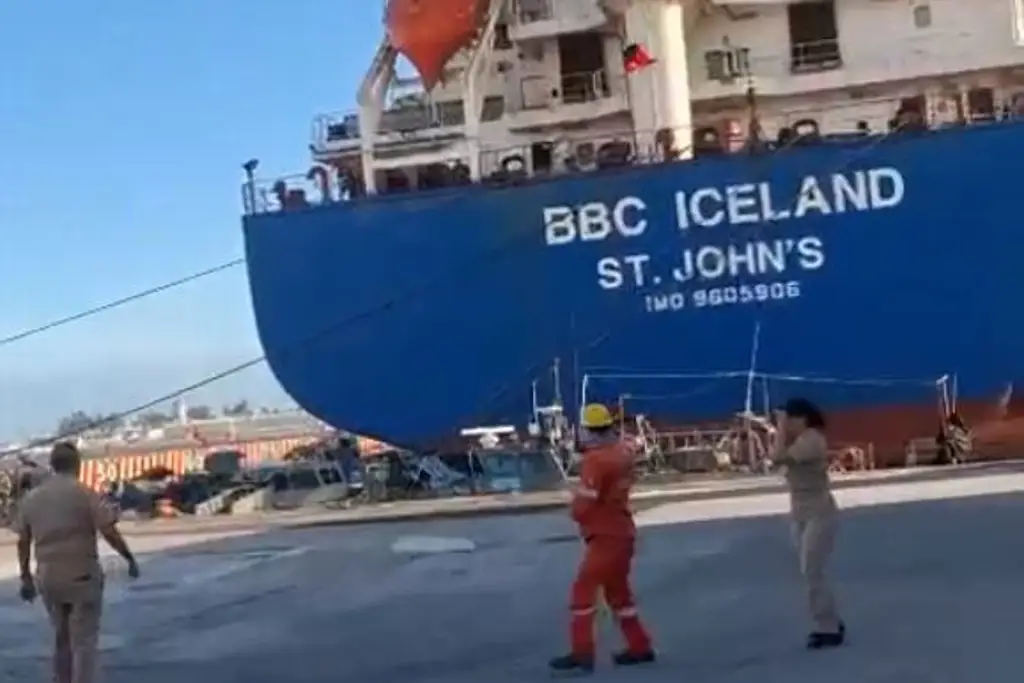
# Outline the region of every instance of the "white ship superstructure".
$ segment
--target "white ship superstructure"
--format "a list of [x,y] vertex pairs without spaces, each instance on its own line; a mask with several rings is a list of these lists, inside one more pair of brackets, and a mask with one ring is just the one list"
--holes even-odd
[[[358,91],[358,111],[315,118],[311,148],[316,162],[342,171],[347,194],[366,194],[520,176],[534,176],[624,164],[667,161],[787,141],[795,135],[811,138],[883,132],[895,125],[957,125],[1016,114],[1024,80],[1024,0],[810,0],[798,2],[752,0],[491,0],[478,38],[449,62],[443,82],[428,92],[417,78],[398,76],[400,56],[384,38]],[[630,45],[640,46],[655,62],[628,74],[621,54]]]

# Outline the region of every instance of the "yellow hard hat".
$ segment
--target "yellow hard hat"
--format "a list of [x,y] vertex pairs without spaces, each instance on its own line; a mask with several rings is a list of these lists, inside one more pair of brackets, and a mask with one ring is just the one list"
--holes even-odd
[[614,421],[611,412],[605,405],[598,403],[593,403],[585,406],[582,413],[582,426],[591,429],[608,427],[613,425]]

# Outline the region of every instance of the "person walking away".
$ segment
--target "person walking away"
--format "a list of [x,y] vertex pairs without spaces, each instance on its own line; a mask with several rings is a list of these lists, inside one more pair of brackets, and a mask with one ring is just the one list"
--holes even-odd
[[828,473],[829,457],[825,433],[825,417],[810,400],[795,398],[788,401],[777,416],[777,442],[772,459],[774,463],[785,467],[785,477],[790,495],[793,532],[799,556],[800,569],[806,585],[813,628],[807,639],[807,648],[818,649],[842,645],[845,638],[845,625],[839,616],[834,594],[826,578],[826,566],[833,550],[839,511],[831,491]]
[[[92,683],[95,676],[104,580],[97,547],[97,535],[101,536],[127,563],[130,578],[138,578],[139,572],[137,562],[117,528],[117,514],[102,501],[101,497],[77,481],[82,459],[78,449],[70,443],[57,443],[51,451],[50,464],[53,474],[30,492],[21,503],[16,523],[22,599],[29,602],[34,600],[38,589],[54,630],[54,680],[58,683]],[[30,557],[34,548],[37,573],[34,579],[30,569]]]
[[614,655],[613,662],[622,667],[655,661],[650,636],[639,618],[630,583],[630,575],[635,546],[636,530],[629,502],[635,456],[617,432],[611,412],[602,404],[589,404],[583,411],[581,442],[583,453],[579,486],[574,491],[571,506],[572,519],[578,524],[584,545],[584,554],[571,590],[571,649],[569,654],[551,660],[549,666],[555,672],[593,672],[595,656],[595,616],[600,593],[618,621],[627,649]]

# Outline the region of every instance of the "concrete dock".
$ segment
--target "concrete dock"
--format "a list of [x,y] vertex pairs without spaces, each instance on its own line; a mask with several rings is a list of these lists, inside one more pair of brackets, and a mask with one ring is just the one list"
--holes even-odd
[[[131,541],[143,558],[141,579],[130,583],[116,558],[104,559],[110,571],[102,647],[105,683],[176,683],[187,680],[311,683],[357,680],[363,683],[496,683],[547,680],[546,659],[564,649],[567,591],[580,549],[571,524],[559,511],[522,515],[296,529],[257,527],[138,537]],[[1024,628],[1024,551],[1018,537],[1024,518],[1024,474],[1009,472],[844,489],[838,495],[845,510],[834,574],[849,628],[849,646],[832,652],[804,652],[805,609],[785,518],[786,496],[771,492],[732,497],[643,504],[636,582],[641,607],[657,638],[662,662],[637,672],[620,672],[604,666],[594,676],[606,680],[745,683],[966,683],[1017,683],[1022,655],[1015,636]],[[47,681],[49,638],[41,607],[17,601],[13,548],[5,544],[0,550],[0,682]],[[617,647],[612,630],[605,624],[604,649]]]

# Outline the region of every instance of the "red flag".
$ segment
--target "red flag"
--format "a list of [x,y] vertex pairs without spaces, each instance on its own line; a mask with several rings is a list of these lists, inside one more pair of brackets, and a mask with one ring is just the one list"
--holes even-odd
[[652,65],[656,62],[642,45],[631,43],[623,49],[623,62],[625,70],[627,74],[632,74]]

